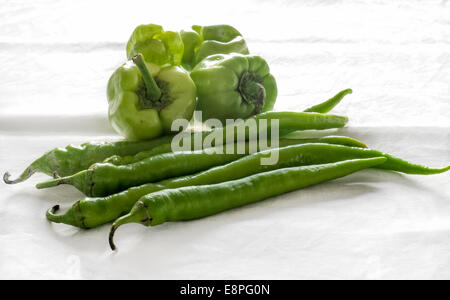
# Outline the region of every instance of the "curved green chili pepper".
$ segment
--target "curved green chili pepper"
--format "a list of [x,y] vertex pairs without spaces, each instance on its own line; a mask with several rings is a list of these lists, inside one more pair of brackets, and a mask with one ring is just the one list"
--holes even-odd
[[331,111],[336,105],[338,105],[345,96],[352,93],[352,89],[345,89],[326,101],[313,106],[309,108],[304,110],[304,112],[329,113],[327,112]]
[[[211,184],[242,178],[254,174],[286,167],[291,167],[312,164],[332,163],[344,160],[379,157],[383,155],[388,159],[384,164],[377,166],[378,168],[394,170],[400,172],[414,171],[416,173],[423,173],[427,170],[431,175],[430,169],[422,166],[414,165],[400,159],[382,153],[378,151],[344,146],[324,144],[299,144],[260,152],[249,155],[222,166],[218,166],[202,172],[177,178],[172,178],[155,183],[150,183],[130,188],[125,191],[102,198],[83,198],[75,203],[64,215],[54,215],[59,205],[51,209],[47,212],[47,217],[51,222],[63,223],[83,228],[91,228],[111,221],[129,212],[134,203],[141,197],[147,194],[166,189],[171,189],[188,186]],[[279,154],[277,163],[273,165],[262,165],[260,159],[271,156],[275,151]]]
[[[331,98],[323,102],[304,110],[304,112],[329,113],[328,112],[330,111],[341,102],[343,98],[347,95],[352,93],[352,89],[347,89],[342,91],[341,91]],[[290,132],[286,132],[280,131],[280,136],[284,136]]]
[[112,226],[109,237],[109,241],[112,251],[116,248],[113,241],[114,234],[119,226],[129,223],[139,223],[146,226],[155,226],[167,222],[195,219],[208,216],[233,208],[260,201],[267,198],[345,176],[358,171],[384,163],[387,159],[383,157],[353,160],[329,164],[305,166],[280,169],[250,176],[241,179],[210,185],[192,186],[175,189],[171,189],[149,194],[141,198],[133,207],[130,213],[116,220]]
[[245,153],[240,154],[234,151],[235,154],[210,154],[205,150],[186,152],[167,153],[151,157],[133,164],[117,166],[111,164],[99,163],[95,164],[88,169],[73,175],[40,183],[35,186],[39,189],[51,187],[63,184],[71,184],[86,195],[95,197],[110,195],[124,190],[131,187],[168,178],[190,174],[235,160],[248,154],[248,145],[247,143]]
[[[355,139],[343,136],[327,136],[323,137],[317,138],[293,139],[279,139],[279,147],[283,147],[289,145],[297,144],[318,143],[322,143],[342,145],[353,147],[368,148],[365,144]],[[140,152],[134,155],[127,156],[123,156],[115,155],[108,158],[103,162],[110,163],[116,165],[124,165],[134,163],[155,155],[172,152],[171,143],[166,143],[161,145],[157,146],[152,149]],[[200,149],[195,148],[194,142],[192,140],[191,145],[191,151],[203,149],[203,143]]]
[[113,155],[132,155],[137,153],[171,141],[172,136],[165,136],[149,141],[131,141],[101,142],[97,143],[93,142],[81,144],[80,146],[69,145],[64,148],[56,148],[46,153],[27,167],[17,179],[11,180],[9,171],[5,173],[3,178],[6,184],[15,184],[24,181],[36,172],[40,172],[54,177],[71,175],[80,171],[88,168],[93,164],[101,161]]

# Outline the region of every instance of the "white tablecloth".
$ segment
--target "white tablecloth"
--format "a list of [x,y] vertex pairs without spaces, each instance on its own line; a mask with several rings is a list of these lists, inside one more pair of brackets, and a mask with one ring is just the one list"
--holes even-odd
[[[37,0],[33,1],[10,1],[0,0],[0,170],[19,174],[27,164],[51,148],[93,140],[112,140],[118,138],[107,122],[106,82],[112,72],[125,58],[125,43],[135,26],[142,23],[159,23],[170,29],[179,29],[194,24],[228,23],[239,29],[247,39],[251,52],[264,56],[268,61],[280,87],[276,110],[300,110],[327,98],[350,86],[354,91],[334,112],[351,117],[348,127],[337,132],[360,139],[372,147],[415,162],[440,167],[450,164],[450,4],[445,1],[286,1],[201,1],[113,2]],[[0,278],[65,278],[252,279],[349,279],[428,278],[450,279],[450,174],[430,176],[410,176],[376,170],[368,170],[344,178],[199,220],[165,224],[151,229],[138,225],[125,225],[117,233],[118,252],[110,252],[107,242],[108,225],[88,231],[46,222],[45,210],[57,203],[66,207],[83,195],[69,186],[37,191],[33,185],[48,178],[40,173],[21,185],[0,185]]]

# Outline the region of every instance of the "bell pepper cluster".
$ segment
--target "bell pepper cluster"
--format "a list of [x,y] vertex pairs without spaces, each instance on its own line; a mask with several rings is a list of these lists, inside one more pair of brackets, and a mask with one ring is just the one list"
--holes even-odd
[[250,55],[245,40],[239,31],[230,25],[192,26],[191,30],[165,31],[162,26],[154,24],[137,26],[126,44],[126,55],[128,60],[113,73],[108,82],[107,97],[109,104],[109,120],[116,132],[130,140],[149,140],[172,132],[172,122],[177,119],[191,119],[195,110],[201,111],[204,119],[217,119],[225,124],[226,119],[244,119],[273,109],[277,95],[277,87],[275,79],[271,74],[267,62],[260,56]]

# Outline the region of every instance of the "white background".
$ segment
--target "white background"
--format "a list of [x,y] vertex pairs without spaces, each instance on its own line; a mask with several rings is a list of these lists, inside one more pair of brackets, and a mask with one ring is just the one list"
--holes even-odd
[[[106,82],[110,75],[125,59],[125,44],[134,27],[142,23],[157,23],[174,30],[199,25],[226,23],[237,27],[246,38],[251,52],[266,57],[278,82],[279,93],[276,110],[301,110],[349,87],[355,91],[334,112],[350,116],[349,127],[338,132],[360,139],[370,146],[418,163],[441,167],[450,164],[450,4],[446,1],[216,1],[55,1],[0,1],[0,170],[18,174],[33,160],[51,148],[93,140],[110,140],[118,138],[107,122]],[[10,186],[0,183],[0,278],[76,278],[235,279],[346,279],[429,278],[450,279],[450,174],[430,176],[410,176],[375,170],[368,170],[334,181],[200,220],[166,224],[153,228],[136,225],[123,226],[115,236],[120,251],[114,253],[109,250],[107,242],[108,225],[87,231],[47,222],[44,216],[46,209],[57,203],[66,207],[83,195],[68,186],[36,191],[34,184],[48,178],[40,173],[21,185]]]

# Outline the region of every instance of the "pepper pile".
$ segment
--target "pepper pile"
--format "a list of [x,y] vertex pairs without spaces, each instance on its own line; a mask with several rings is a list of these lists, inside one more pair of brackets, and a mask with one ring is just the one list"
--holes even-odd
[[[191,30],[178,32],[164,31],[160,25],[138,25],[127,43],[126,52],[129,61],[114,72],[108,83],[109,118],[113,128],[128,140],[114,142],[90,143],[51,150],[36,160],[14,181],[7,171],[4,176],[5,183],[12,184],[24,181],[36,172],[42,172],[55,178],[37,185],[39,189],[70,183],[87,196],[76,201],[64,214],[57,214],[58,205],[47,210],[47,220],[83,228],[92,228],[112,221],[109,242],[114,251],[113,236],[118,227],[124,224],[134,222],[152,226],[171,221],[188,220],[207,216],[232,208],[259,201],[270,197],[344,176],[368,168],[375,168],[411,174],[431,175],[446,172],[450,167],[436,169],[410,163],[385,153],[370,149],[363,143],[346,136],[325,136],[320,138],[298,139],[287,138],[289,133],[304,130],[321,130],[344,127],[348,121],[347,117],[328,114],[351,90],[345,90],[326,101],[300,112],[272,112],[277,93],[276,82],[263,58],[250,55],[244,39],[236,29],[227,25],[193,26]],[[178,119],[190,119],[195,109],[203,111],[205,117],[219,119],[224,126],[201,132],[187,132],[189,139],[202,141],[219,136],[212,148],[195,148],[192,142],[189,151],[172,151],[172,122]],[[244,118],[248,121],[278,121],[281,138],[269,146],[252,149],[250,133],[240,138],[236,133],[245,123],[238,125],[225,125],[224,120]],[[273,142],[270,127],[258,129],[257,141]],[[278,157],[277,163],[265,165],[260,161],[276,153]]]
[[250,55],[244,37],[233,27],[228,25],[192,26],[192,30],[184,30],[180,32],[166,31],[159,24],[139,25],[132,34],[127,44],[126,50],[128,61],[116,70],[108,81],[107,96],[109,103],[109,119],[114,129],[121,135],[130,140],[145,140],[172,133],[171,123],[177,119],[191,119],[194,109],[202,112],[204,119],[216,118],[224,125],[226,119],[248,118],[259,113],[272,110],[277,96],[277,86],[274,78],[270,73],[268,63],[260,56]]

